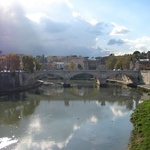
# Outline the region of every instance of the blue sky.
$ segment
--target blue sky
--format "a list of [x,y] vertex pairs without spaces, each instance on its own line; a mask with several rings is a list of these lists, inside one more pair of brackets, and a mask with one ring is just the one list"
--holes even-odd
[[78,0],[9,0],[0,0],[0,50],[4,53],[10,52],[37,55],[43,55],[61,56],[72,55],[93,57],[110,55],[108,54],[113,53],[116,55],[121,55],[131,53],[137,50],[141,52],[145,52],[150,51],[150,8],[149,10],[150,0]]

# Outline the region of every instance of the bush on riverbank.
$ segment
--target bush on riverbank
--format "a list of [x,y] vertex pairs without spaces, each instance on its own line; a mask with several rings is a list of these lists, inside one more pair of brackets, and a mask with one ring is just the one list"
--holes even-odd
[[138,106],[134,112],[131,117],[131,121],[134,125],[134,130],[133,130],[131,139],[130,143],[129,150],[150,150],[150,100],[146,101],[143,102],[143,103]]

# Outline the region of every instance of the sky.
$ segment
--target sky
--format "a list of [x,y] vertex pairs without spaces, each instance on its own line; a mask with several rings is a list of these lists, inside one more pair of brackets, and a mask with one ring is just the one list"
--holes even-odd
[[4,54],[10,52],[15,53],[35,55],[58,56],[68,56],[73,55],[89,57],[93,57],[106,56],[112,53],[116,55],[132,54],[135,51],[145,52],[150,51],[150,1],[148,0],[0,0],[0,49]]

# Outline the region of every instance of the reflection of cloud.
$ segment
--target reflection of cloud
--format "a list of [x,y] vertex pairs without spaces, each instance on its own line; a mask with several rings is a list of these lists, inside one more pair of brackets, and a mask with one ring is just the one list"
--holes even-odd
[[47,140],[44,141],[44,140],[40,142],[35,140],[32,138],[30,137],[32,136],[27,136],[20,141],[14,150],[18,150],[22,149],[20,150],[35,149],[39,149],[43,150],[48,149],[50,150],[54,148],[52,147],[58,147],[56,148],[63,149],[61,148],[66,147],[70,140],[73,136],[72,133],[65,141],[61,141],[59,142]]
[[19,141],[17,139],[13,139],[13,141],[11,138],[3,137],[5,138],[0,138],[0,149],[5,148],[5,147],[10,145],[13,144],[17,143]]
[[90,119],[90,122],[93,123],[97,123],[97,119],[98,120],[96,116],[92,116]]
[[110,109],[112,112],[114,116],[114,118],[125,116],[127,114],[126,109],[125,107],[120,107],[122,106],[113,105],[115,106],[111,106]]
[[76,125],[74,125],[73,130],[75,131],[81,128],[79,127],[81,126]]
[[41,122],[39,116],[34,116],[36,117],[32,119],[32,121],[29,126],[30,126],[29,131],[32,135],[32,132],[40,132],[42,124],[41,126]]
[[101,103],[98,101],[96,101],[96,105],[99,107],[101,107]]
[[[33,116],[35,117],[33,118],[31,123],[29,125],[27,132],[27,136],[26,136],[23,138],[19,140],[18,144],[14,150],[18,150],[23,149],[21,150],[32,149],[42,149],[40,150],[50,149],[50,150],[54,148],[54,147],[58,147],[56,148],[61,149],[67,146],[67,145],[72,138],[74,134],[73,133],[69,134],[67,138],[63,140],[59,140],[55,141],[56,140],[51,140],[51,137],[48,137],[48,139],[44,140],[41,138],[43,140],[39,140],[35,139],[37,140],[34,139],[35,135],[35,131],[37,135],[42,130],[43,132],[42,128],[41,121],[38,115],[37,116]],[[73,130],[74,131],[78,130],[79,128],[80,130],[80,127],[76,125],[74,125]]]

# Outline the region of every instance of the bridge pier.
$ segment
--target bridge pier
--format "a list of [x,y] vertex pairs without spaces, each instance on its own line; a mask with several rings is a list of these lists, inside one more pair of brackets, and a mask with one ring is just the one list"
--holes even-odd
[[101,78],[100,81],[100,87],[106,87],[107,86],[106,82],[106,78]]
[[100,82],[99,78],[96,77],[94,82],[96,82],[94,84],[96,87],[100,86]]
[[70,87],[71,86],[70,79],[69,78],[65,78],[64,80],[63,87]]

